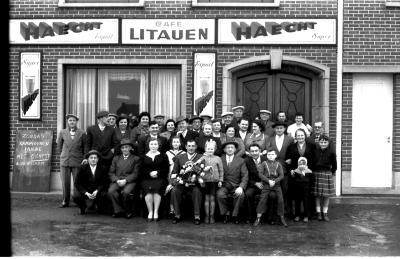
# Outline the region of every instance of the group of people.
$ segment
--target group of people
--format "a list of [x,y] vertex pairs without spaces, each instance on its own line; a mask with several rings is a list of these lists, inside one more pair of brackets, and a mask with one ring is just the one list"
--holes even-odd
[[294,124],[288,121],[285,112],[277,113],[275,122],[271,120],[271,112],[267,110],[260,110],[259,116],[252,120],[242,115],[245,109],[242,105],[220,115],[222,119],[213,119],[210,115],[194,116],[189,119],[181,115],[175,120],[169,119],[164,122],[165,116],[156,114],[153,118],[148,112],[141,112],[138,117],[138,123],[134,128],[130,128],[131,118],[123,114],[118,115],[103,111],[96,113],[97,123],[84,130],[77,128],[78,115],[66,114],[67,127],[58,134],[57,144],[60,151],[61,178],[63,189],[63,201],[60,207],[68,207],[70,199],[71,174],[74,182],[73,200],[80,207],[80,214],[84,214],[91,209],[96,209],[100,213],[110,213],[114,217],[132,218],[138,207],[139,197],[143,197],[148,211],[147,221],[158,221],[161,201],[167,202],[169,212],[173,218],[172,223],[176,224],[182,220],[182,211],[186,208],[187,202],[191,202],[194,224],[200,224],[202,215],[204,223],[210,224],[215,223],[215,215],[218,211],[224,223],[231,221],[237,224],[243,219],[248,223],[258,227],[265,213],[270,224],[278,223],[287,227],[285,217],[292,217],[295,222],[301,221],[308,222],[313,215],[319,220],[329,221],[328,214],[329,198],[335,194],[333,177],[336,171],[336,155],[333,143],[324,132],[322,122],[315,122],[313,127],[303,123],[304,115],[296,112]]

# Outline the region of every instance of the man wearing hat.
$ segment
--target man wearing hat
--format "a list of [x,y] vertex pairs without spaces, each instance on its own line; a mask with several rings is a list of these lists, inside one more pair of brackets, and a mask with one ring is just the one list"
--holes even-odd
[[232,122],[233,116],[233,112],[225,112],[221,114],[222,121],[221,130],[222,133],[226,133],[226,130],[227,126],[231,124]]
[[212,118],[212,116],[208,114],[201,114],[200,116],[203,120],[202,125],[203,125],[208,122],[211,122]]
[[121,151],[121,155],[114,157],[108,174],[111,182],[108,191],[108,196],[112,202],[113,212],[112,216],[115,217],[125,216],[127,218],[131,218],[133,215],[133,209],[134,201],[133,196],[135,192],[136,182],[139,176],[140,158],[132,154],[131,152],[134,147],[133,143],[128,139],[122,139],[118,147]]
[[273,124],[273,128],[275,132],[273,136],[269,140],[267,144],[267,149],[274,149],[278,151],[276,160],[282,165],[284,175],[284,179],[280,182],[282,190],[283,197],[285,205],[285,212],[289,212],[287,197],[288,183],[290,175],[287,170],[286,155],[288,148],[295,140],[289,135],[285,134],[286,129],[287,125],[281,121],[277,121]]
[[187,118],[183,116],[179,116],[176,120],[177,129],[178,129],[176,133],[172,135],[170,139],[172,139],[173,136],[179,136],[181,140],[183,150],[186,151],[186,148],[185,148],[187,140],[192,139],[194,139],[199,136],[199,133],[196,132],[188,129],[188,120]]
[[204,120],[203,118],[197,115],[195,115],[190,118],[189,122],[191,126],[191,130],[199,134],[201,131],[202,124]]
[[271,114],[272,113],[268,110],[260,110],[259,114],[259,118],[262,123],[264,124],[265,128],[264,133],[265,135],[270,137],[274,134],[274,130],[272,127],[274,123],[270,120]]
[[86,131],[87,137],[86,150],[97,150],[101,154],[102,158],[100,162],[105,165],[107,169],[110,167],[112,159],[114,155],[114,147],[118,144],[118,140],[114,128],[108,126],[108,122],[109,112],[105,111],[101,111],[96,114],[97,121],[97,125],[89,126]]
[[143,135],[139,137],[137,146],[138,148],[137,153],[140,157],[145,156],[148,151],[150,150],[149,145],[150,140],[157,139],[159,145],[159,149],[158,149],[161,153],[165,153],[169,150],[169,146],[168,141],[165,137],[160,136],[160,129],[159,124],[155,121],[150,121],[149,124],[149,134],[147,135]]
[[98,213],[103,213],[107,212],[106,203],[106,196],[108,185],[107,169],[102,165],[98,164],[100,156],[99,152],[95,150],[90,150],[85,156],[88,162],[88,163],[81,165],[80,169],[76,177],[75,183],[75,187],[77,191],[74,194],[73,199],[80,209],[80,215],[86,214],[86,209],[89,208],[93,209],[96,205]]
[[244,111],[245,107],[243,106],[236,106],[232,108],[233,114],[233,118],[231,123],[235,126],[237,127],[240,120],[243,116]]
[[57,148],[58,152],[61,152],[60,157],[61,175],[60,173],[63,192],[63,200],[60,206],[62,208],[68,207],[70,199],[71,174],[72,174],[74,182],[80,166],[84,158],[84,154],[86,153],[86,134],[84,130],[77,128],[77,122],[79,119],[77,115],[71,114],[66,114],[67,128],[60,130],[57,140]]
[[117,125],[116,122],[118,118],[118,115],[113,113],[109,113],[108,118],[108,122],[109,126],[115,129],[116,127],[117,129]]
[[243,206],[242,205],[245,199],[245,191],[248,181],[248,171],[244,159],[234,154],[239,145],[235,142],[226,142],[221,146],[225,154],[221,158],[223,165],[223,169],[224,171],[222,187],[217,191],[217,199],[219,206],[221,215],[224,216],[224,225],[230,220],[230,212],[228,208],[228,198],[233,198],[233,210],[231,215],[232,219],[235,224],[239,224],[239,220],[238,216],[239,212],[239,208]]
[[154,121],[156,121],[159,126],[159,129],[163,129],[164,127],[164,120],[165,116],[160,114],[158,114],[153,117]]

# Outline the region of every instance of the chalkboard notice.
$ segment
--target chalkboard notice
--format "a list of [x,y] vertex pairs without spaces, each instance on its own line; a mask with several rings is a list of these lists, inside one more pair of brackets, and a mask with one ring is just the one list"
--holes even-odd
[[51,130],[23,130],[17,132],[16,146],[14,160],[14,167],[12,183],[12,191],[33,192],[50,192],[50,173],[51,161],[52,141],[53,135]]

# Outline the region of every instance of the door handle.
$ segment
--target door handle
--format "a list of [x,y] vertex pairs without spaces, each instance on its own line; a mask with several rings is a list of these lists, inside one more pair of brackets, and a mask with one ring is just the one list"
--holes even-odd
[[388,144],[389,143],[390,143],[390,136],[386,138]]

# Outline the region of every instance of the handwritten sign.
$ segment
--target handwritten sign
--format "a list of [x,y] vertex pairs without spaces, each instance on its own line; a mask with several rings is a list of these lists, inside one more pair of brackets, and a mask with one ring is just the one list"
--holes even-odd
[[301,19],[218,19],[218,44],[262,44],[266,45],[281,44],[301,45],[312,44],[316,44],[329,45],[336,44],[336,19],[309,19],[303,18]]
[[50,175],[51,159],[52,143],[53,135],[51,130],[23,130],[18,132],[17,135],[14,162],[14,168],[12,182],[12,190],[15,191],[38,192],[46,192],[50,191]]

